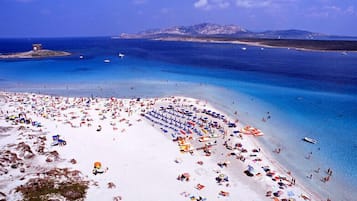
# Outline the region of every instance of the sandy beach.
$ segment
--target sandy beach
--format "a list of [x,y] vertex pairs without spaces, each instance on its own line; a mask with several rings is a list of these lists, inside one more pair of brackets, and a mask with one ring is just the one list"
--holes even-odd
[[24,194],[24,189],[32,189],[41,192],[42,185],[32,182],[37,179],[46,179],[55,182],[52,188],[61,189],[61,185],[75,183],[84,188],[86,193],[80,194],[75,190],[68,189],[41,195],[43,199],[76,200],[83,198],[87,200],[147,200],[248,200],[256,201],[265,200],[327,200],[312,192],[295,180],[294,173],[288,171],[272,157],[271,150],[263,150],[256,139],[270,134],[251,126],[242,124],[219,111],[206,102],[186,97],[165,97],[146,99],[91,98],[65,97],[26,93],[16,93],[0,92],[0,190],[0,199],[13,200],[27,198],[33,194]]
[[351,52],[357,52],[354,50],[341,50],[335,49],[337,50],[330,49],[332,50],[326,49],[320,49],[316,47],[298,47],[291,45],[274,45],[267,43],[262,40],[263,41],[246,41],[246,39],[223,39],[205,38],[183,37],[158,37],[150,40],[169,41],[180,41],[189,42],[208,43],[229,44],[247,45],[246,46],[260,47],[262,51],[265,48],[281,48],[290,50],[290,49],[298,51],[320,52],[339,52],[346,55],[346,51]]

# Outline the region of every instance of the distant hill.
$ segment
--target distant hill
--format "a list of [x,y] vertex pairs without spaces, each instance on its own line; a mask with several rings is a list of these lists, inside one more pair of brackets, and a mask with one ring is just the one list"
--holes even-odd
[[175,26],[170,28],[158,29],[154,29],[140,32],[136,34],[121,34],[122,39],[123,38],[152,38],[166,36],[164,35],[171,36],[206,36],[229,35],[234,35],[243,33],[247,33],[249,32],[245,29],[235,25],[220,25],[208,23],[201,23],[203,24],[199,24],[190,26]]
[[181,36],[200,37],[225,37],[248,38],[258,38],[281,39],[321,39],[328,38],[328,35],[301,30],[276,30],[260,32],[256,32],[250,31],[246,29],[236,25],[221,25],[209,23],[204,23],[190,26],[176,26],[169,28],[159,29],[155,29],[144,31],[134,34],[130,34],[124,33],[120,35],[120,38],[150,38],[152,39],[166,37],[177,37]]
[[233,25],[220,25],[208,23],[199,24],[190,26],[177,26],[169,28],[148,30],[134,34],[121,34],[119,38],[128,39],[145,39],[167,41],[177,41],[213,43],[225,43],[242,44],[258,46],[293,48],[301,50],[332,51],[357,51],[357,37],[334,36],[301,30],[292,29],[290,30],[277,30],[258,32],[253,32],[239,26]]

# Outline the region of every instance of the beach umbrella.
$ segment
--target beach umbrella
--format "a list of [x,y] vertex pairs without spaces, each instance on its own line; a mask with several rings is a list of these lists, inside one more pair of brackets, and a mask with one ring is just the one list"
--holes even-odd
[[101,167],[101,163],[99,162],[95,162],[94,165],[95,168],[100,169]]
[[218,178],[219,176],[219,178],[224,179],[225,177],[225,175],[223,174],[219,174]]
[[276,191],[274,194],[273,192],[274,196],[279,197],[284,193],[284,192],[280,190]]
[[255,174],[255,170],[253,166],[249,165],[248,166],[248,172],[252,173],[250,174]]

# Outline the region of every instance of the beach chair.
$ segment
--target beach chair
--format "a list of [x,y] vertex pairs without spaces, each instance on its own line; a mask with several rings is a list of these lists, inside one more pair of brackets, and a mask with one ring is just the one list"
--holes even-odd
[[66,141],[62,139],[59,139],[58,141],[58,145],[62,146],[66,145]]
[[219,195],[224,196],[224,197],[229,196],[229,192],[224,191],[220,191],[219,194]]
[[55,146],[59,145],[62,146],[66,145],[66,141],[62,139],[61,140],[59,136],[61,135],[56,134],[58,135],[54,135],[52,136],[53,142],[52,141],[51,146]]
[[201,184],[197,184],[196,187],[196,189],[201,190],[205,187],[205,186]]
[[94,175],[99,174],[101,174],[105,172],[106,171],[102,168],[102,164],[100,162],[96,162],[94,163],[94,167],[92,171],[92,172]]
[[57,141],[59,139],[59,135],[57,134],[58,135],[53,135],[52,137],[53,141]]
[[104,170],[101,168],[93,168],[92,173],[95,175],[104,173]]

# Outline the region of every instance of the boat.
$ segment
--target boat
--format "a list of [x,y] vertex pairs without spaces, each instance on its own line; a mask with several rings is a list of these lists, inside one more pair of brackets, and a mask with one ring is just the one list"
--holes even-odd
[[79,58],[82,59],[85,57],[82,55],[80,55]]
[[240,48],[245,51],[247,48],[245,47]]
[[302,139],[306,142],[313,143],[311,144],[316,144],[317,142],[318,141],[314,139],[309,137],[305,137]]
[[104,62],[106,63],[110,63],[110,60],[109,59],[105,59]]
[[121,58],[123,58],[125,55],[121,53],[120,53],[117,55]]

